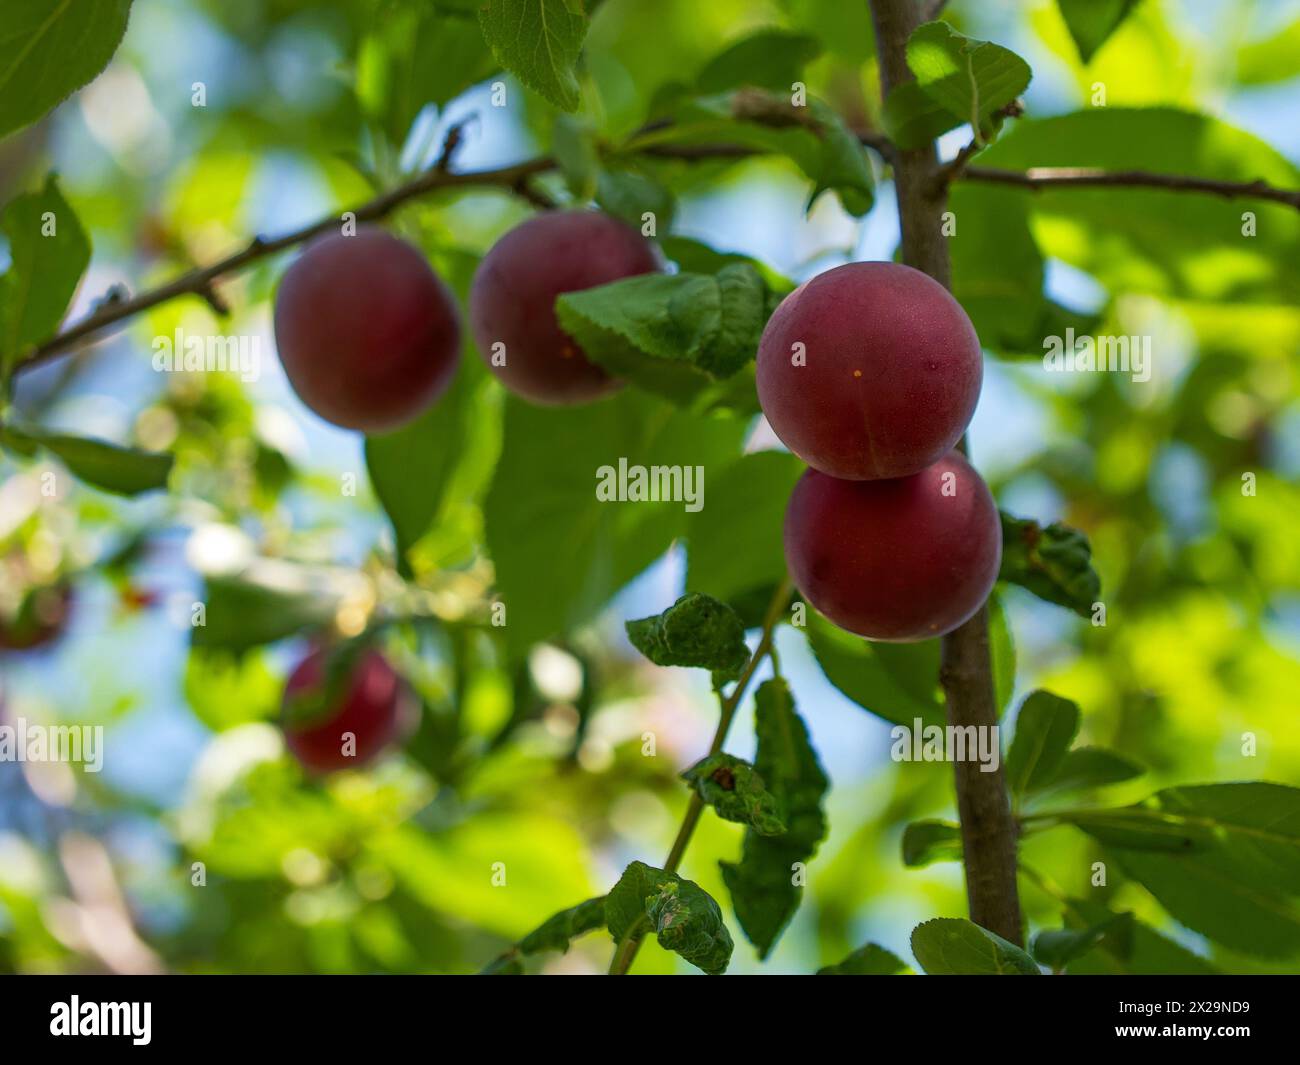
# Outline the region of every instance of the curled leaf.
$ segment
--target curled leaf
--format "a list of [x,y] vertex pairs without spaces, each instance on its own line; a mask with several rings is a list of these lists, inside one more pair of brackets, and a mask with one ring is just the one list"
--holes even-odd
[[1002,512],[1003,554],[999,579],[1022,586],[1044,600],[1064,606],[1083,616],[1088,616],[1100,594],[1100,579],[1091,564],[1091,549],[1085,534],[1059,522],[1043,527],[1032,520],[1020,519]]
[[626,936],[638,936],[645,930],[654,931],[661,946],[676,953],[708,974],[715,975],[725,971],[733,951],[733,943],[716,901],[694,882],[639,862],[632,862],[606,898],[606,919],[613,939],[620,943]]
[[787,830],[776,797],[769,792],[762,778],[749,762],[721,752],[703,759],[682,774],[707,804],[711,805],[722,819],[747,825],[760,835],[767,836],[779,835]]
[[625,626],[629,639],[636,648],[657,665],[708,668],[720,682],[737,676],[749,659],[749,651],[744,641],[744,626],[738,615],[726,604],[700,593],[688,593],[659,615],[626,622]]

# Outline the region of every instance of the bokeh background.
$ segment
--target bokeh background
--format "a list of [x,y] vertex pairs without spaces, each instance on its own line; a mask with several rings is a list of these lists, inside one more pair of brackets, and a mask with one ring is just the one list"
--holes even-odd
[[[41,465],[0,461],[0,571],[10,606],[23,587],[68,578],[75,588],[66,632],[48,648],[0,657],[5,716],[106,727],[107,757],[100,775],[64,765],[0,763],[0,971],[472,972],[551,913],[608,889],[628,861],[663,857],[688,796],[674,775],[706,749],[717,709],[704,676],[650,666],[625,643],[621,621],[660,611],[681,592],[687,562],[680,544],[621,590],[599,617],[511,668],[475,614],[491,586],[482,501],[501,443],[501,393],[477,376],[453,494],[416,552],[410,582],[393,571],[393,535],[367,479],[362,437],[324,424],[295,399],[275,359],[269,303],[287,257],[276,257],[223,284],[230,320],[192,298],[163,305],[105,341],[21,379],[14,402],[30,421],[178,454],[172,492],[123,501],[63,479],[58,499],[40,494]],[[1046,375],[1032,345],[1021,359],[990,354],[972,453],[1007,511],[1085,530],[1103,586],[1109,624],[1100,628],[1012,587],[1000,592],[1015,650],[1015,697],[1044,686],[1081,704],[1084,739],[1118,749],[1150,771],[1105,796],[1120,804],[1172,783],[1265,779],[1300,785],[1300,361],[1300,226],[1284,220],[1259,243],[1220,247],[1198,228],[1193,198],[1136,199],[1122,190],[1097,194],[1081,217],[1048,198],[1031,215],[1049,298],[1105,332],[1155,337],[1155,375],[1143,386],[1118,375]],[[416,59],[446,70],[449,100],[394,100],[412,1],[137,0],[124,44],[103,76],[38,125],[0,145],[0,199],[31,187],[52,166],[95,245],[74,318],[117,283],[134,290],[353,204],[435,155],[448,127],[469,117],[457,168],[500,166],[547,150],[555,112],[511,83],[511,107],[489,106],[491,67],[473,23],[451,3],[440,52]],[[1025,109],[1036,118],[1080,110],[1099,81],[1111,106],[1190,108],[1247,133],[1275,183],[1300,188],[1300,3],[1144,0],[1087,69],[1081,65],[1054,3],[956,2],[949,16],[967,33],[1012,47],[1034,67]],[[892,762],[888,724],[841,694],[820,672],[800,631],[780,629],[779,655],[830,779],[829,825],[800,911],[767,963],[739,941],[731,971],[811,972],[870,939],[909,959],[908,932],[921,919],[966,912],[959,865],[903,869],[898,838],[909,819],[953,816],[950,766]],[[331,602],[340,629],[358,631],[378,604],[415,604],[432,619],[400,630],[390,648],[427,700],[425,726],[410,747],[365,770],[311,783],[286,756],[274,722],[284,675],[305,650],[301,635],[243,648],[275,601],[239,600],[240,624],[191,649],[190,605],[249,576],[288,595]],[[878,111],[877,77],[865,5],[829,0],[606,0],[592,20],[584,91],[589,117],[614,135],[637,128],[658,88],[695,72],[727,42],[765,24],[807,30],[825,47],[807,74],[811,90],[866,121]],[[673,233],[752,256],[797,281],[845,260],[891,258],[899,230],[889,183],[862,220],[825,195],[806,216],[807,184],[787,162],[765,159],[677,170]],[[530,206],[502,192],[422,199],[393,220],[462,291],[476,258]],[[151,343],[176,331],[257,338],[261,376],[154,373]],[[1097,846],[1062,828],[1027,840],[1024,860],[1071,894],[1083,893]],[[1139,886],[1115,883],[1111,900],[1229,972],[1296,968],[1234,955],[1173,924]],[[742,829],[706,815],[681,869],[727,905],[716,862],[736,855]],[[612,946],[602,933],[532,964],[547,972],[603,972]],[[1015,286],[977,292],[985,277],[959,265],[958,296],[996,300],[1010,321],[1037,313]],[[979,190],[993,230],[1027,211],[1027,192]],[[1053,894],[1025,881],[1023,903],[1034,927],[1061,923]],[[695,971],[648,943],[637,971]],[[753,754],[749,713],[741,713],[728,750]],[[751,451],[780,446],[760,423],[747,430]],[[1241,471],[1257,473],[1257,495],[1242,496]],[[641,757],[644,732],[658,736],[657,758]],[[207,85],[207,107],[191,106],[192,83]],[[941,142],[951,155],[970,134],[960,129]],[[493,886],[492,863],[506,862],[507,885]],[[1242,755],[1242,733],[1257,734],[1257,754]]]

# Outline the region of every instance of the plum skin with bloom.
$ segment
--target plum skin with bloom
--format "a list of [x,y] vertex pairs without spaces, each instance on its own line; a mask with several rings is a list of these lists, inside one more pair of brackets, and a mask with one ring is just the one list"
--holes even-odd
[[[534,403],[544,405],[567,405],[595,400],[620,388],[622,384],[589,360],[575,340],[562,330],[555,314],[555,300],[560,294],[587,289],[636,275],[657,272],[662,268],[653,246],[634,229],[618,219],[594,210],[547,211],[530,218],[501,237],[482,260],[474,276],[469,299],[469,325],[480,354],[507,389]],[[504,353],[504,365],[495,355]]]
[[925,470],[904,478],[853,481],[834,478],[809,469],[796,484],[789,501],[784,524],[785,553],[792,580],[808,602],[836,625],[870,639],[889,642],[912,642],[947,634],[970,618],[987,599],[999,573],[1002,545],[1000,516],[988,486],[962,455],[955,450]]
[[[414,713],[413,696],[406,684],[381,653],[371,648],[361,651],[353,662],[346,662],[346,676],[330,678],[332,652],[319,647],[307,655],[290,674],[283,693],[282,724],[287,748],[305,768],[314,773],[325,773],[366,764],[401,737]],[[306,700],[321,700],[325,703],[306,718],[300,710]],[[353,754],[344,753],[346,733],[355,737]],[[332,679],[337,690],[325,690]]]
[[419,416],[448,388],[458,363],[461,344],[459,313],[451,293],[416,247],[380,229],[362,226],[353,236],[335,234],[314,240],[284,274],[275,298],[274,325],[278,354],[291,385],[304,404],[327,421],[344,428],[374,433],[395,429]]
[[843,480],[905,477],[935,463],[956,445],[974,413],[982,382],[982,357],[977,333],[961,306],[941,284],[912,267],[888,262],[859,262],[836,267],[805,282],[778,306],[762,334],[757,357],[757,386],[761,407],[776,436],[809,466]]

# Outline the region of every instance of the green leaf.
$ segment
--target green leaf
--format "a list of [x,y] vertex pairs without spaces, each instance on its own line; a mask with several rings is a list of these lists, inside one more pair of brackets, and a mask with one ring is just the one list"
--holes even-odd
[[767,789],[763,779],[748,762],[724,753],[704,758],[682,774],[683,779],[690,783],[705,803],[714,807],[716,813],[722,819],[746,825],[762,836],[780,835],[787,830],[778,801]]
[[407,556],[444,508],[448,491],[461,464],[474,419],[479,415],[478,401],[488,381],[479,360],[466,351],[448,393],[415,420],[392,432],[365,437],[365,461],[372,486],[394,529],[398,567],[405,576],[411,573]]
[[672,190],[657,178],[641,169],[611,166],[601,171],[597,181],[595,199],[601,209],[639,229],[645,224],[646,213],[654,215],[656,232],[664,232],[671,224],[676,210],[676,201]]
[[681,271],[699,273],[716,274],[725,266],[733,264],[745,264],[755,269],[763,279],[768,290],[769,308],[774,309],[777,304],[796,287],[795,283],[784,277],[765,264],[751,257],[738,252],[720,251],[702,242],[683,236],[669,234],[659,238],[659,246],[670,261],[677,264]]
[[577,200],[586,202],[594,197],[600,173],[600,162],[594,130],[586,121],[573,116],[563,114],[557,117],[552,133],[552,153],[571,193]]
[[1129,914],[1114,914],[1102,903],[1089,900],[1069,899],[1065,901],[1067,925],[1081,929],[1101,924],[1119,917],[1127,917],[1128,931],[1118,936],[1104,936],[1098,945],[1098,949],[1078,956],[1068,963],[1068,973],[1075,974],[1192,975],[1210,974],[1218,971],[1203,959],[1175,942],[1161,935],[1148,925],[1135,919]]
[[174,460],[171,454],[151,452],[125,447],[99,440],[49,432],[32,428],[16,429],[7,426],[1,432],[6,442],[16,442],[20,447],[37,444],[54,454],[78,479],[104,491],[119,495],[132,496],[148,491],[165,488]]
[[1031,952],[1036,961],[1054,970],[1061,971],[1070,962],[1095,949],[1109,938],[1116,954],[1123,957],[1132,951],[1133,916],[1129,913],[1121,913],[1109,917],[1099,923],[1083,928],[1068,928],[1045,930],[1036,935],[1031,946]]
[[373,19],[372,30],[359,47],[356,68],[357,95],[367,112],[381,122],[391,142],[400,148],[420,111],[428,104],[440,108],[491,74],[498,67],[485,43],[474,12],[439,5],[407,4],[388,6],[382,19]]
[[892,975],[907,972],[907,964],[887,950],[874,944],[867,944],[852,953],[839,963],[818,970],[817,975]]
[[816,181],[805,207],[808,212],[824,191],[835,191],[847,213],[861,218],[870,211],[874,203],[874,178],[866,151],[858,137],[852,133],[837,112],[821,101],[809,100],[808,107],[814,117],[821,150],[816,168],[810,175]]
[[1117,754],[1105,749],[1085,746],[1072,749],[1067,752],[1051,781],[1043,790],[1059,791],[1088,789],[1125,781],[1141,776],[1145,772],[1141,767]]
[[983,346],[1000,354],[1029,354],[1041,358],[1043,337],[1052,331],[1043,329],[1047,306],[1043,293],[1045,270],[1043,256],[1029,226],[1029,202],[1022,190],[959,182],[951,190],[949,207],[957,223],[948,243],[952,264],[953,294],[971,318]]
[[629,640],[643,654],[657,665],[703,668],[713,671],[718,682],[734,679],[749,661],[750,653],[744,639],[744,627],[738,615],[727,605],[701,593],[687,593],[659,615],[627,621],[625,627]]
[[883,125],[894,144],[903,149],[924,147],[946,132],[960,125],[965,121],[929,96],[916,81],[909,81],[897,85],[885,99],[882,115]]
[[735,605],[738,601],[756,599],[760,612],[771,598],[771,590],[787,576],[781,528],[789,495],[805,467],[795,456],[777,450],[747,453],[721,473],[709,488],[709,505],[690,517],[687,526],[687,587]]
[[1015,644],[1008,617],[1001,598],[995,591],[989,598],[987,606],[990,653],[996,703],[999,715],[1005,712],[1014,694],[1016,674],[1016,655]]
[[710,975],[721,974],[727,967],[734,947],[717,902],[694,882],[637,861],[628,866],[606,900],[606,919],[613,939],[619,944],[629,935],[639,935],[638,929],[646,926],[656,934],[660,946],[675,953]]
[[962,123],[970,123],[978,139],[986,139],[993,130],[994,115],[1016,99],[1028,87],[1032,73],[1027,63],[1012,51],[991,43],[966,37],[944,22],[930,22],[919,27],[912,33],[907,45],[907,61],[923,94]]
[[1175,787],[1158,792],[1144,803],[1114,810],[1053,812],[1053,816],[1074,825],[1107,846],[1126,875],[1142,884],[1180,923],[1234,949],[1269,957],[1282,957],[1300,950],[1300,789],[1264,781]]
[[1082,62],[1087,64],[1104,43],[1119,26],[1135,5],[1137,0],[1057,0],[1057,5],[1077,48]]
[[37,120],[76,90],[90,82],[107,65],[125,32],[132,0],[6,0],[4,30],[0,37],[0,138]]
[[605,927],[605,895],[585,901],[555,914],[523,938],[510,950],[496,958],[480,972],[484,975],[521,975],[524,971],[520,956],[529,956],[549,951],[567,952],[573,939],[596,929]]
[[919,717],[925,725],[943,725],[945,721],[943,705],[938,688],[939,640],[930,640],[912,644],[892,644],[872,642],[845,632],[810,610],[806,630],[811,650],[828,680],[849,699],[887,721],[911,727]]
[[754,765],[783,810],[789,830],[779,836],[764,836],[747,829],[739,863],[720,862],[723,878],[731,894],[736,917],[761,958],[767,957],[802,901],[803,866],[810,860],[826,833],[826,820],[820,804],[829,785],[784,679],[776,678],[764,682],[755,692],[755,729],[758,742]]
[[577,340],[586,354],[616,375],[629,377],[638,383],[656,384],[650,373],[669,374],[676,370],[678,379],[704,383],[698,374],[682,378],[680,364],[698,370],[715,381],[729,377],[754,358],[766,319],[766,289],[758,272],[746,264],[727,264],[715,275],[685,273],[640,275],[582,291],[563,294],[556,302],[557,316],[563,329]]
[[753,87],[684,101],[672,113],[672,125],[635,139],[635,147],[668,143],[688,145],[724,142],[752,150],[786,156],[815,184],[805,209],[810,210],[822,191],[834,190],[848,213],[860,217],[871,209],[874,195],[874,178],[866,150],[835,110],[813,97],[802,106],[793,106],[788,94],[774,95]]
[[[1089,274],[1109,290],[1228,303],[1249,302],[1293,305],[1300,300],[1300,214],[1285,205],[1256,200],[1244,201],[1180,191],[1131,188],[1118,197],[1112,188],[1041,188],[1027,199],[1034,232],[1045,256],[1059,258]],[[1283,188],[1300,187],[1300,170],[1277,151],[1254,136],[1209,117],[1169,108],[1129,109],[1106,106],[1041,120],[1021,120],[979,157],[982,166],[1019,170],[1037,167],[1083,167],[1107,171],[1139,169],[1162,174],[1187,174],[1227,181],[1264,181]],[[1256,218],[1256,236],[1242,239],[1242,213],[1248,209]]]
[[605,926],[605,895],[582,902],[554,915],[518,942],[519,953],[530,955],[548,951],[567,952],[572,940],[583,934]]
[[859,68],[875,54],[875,40],[870,18],[863,18],[860,8],[852,4],[846,4],[841,0],[797,0],[792,3],[783,3],[782,8],[793,25],[814,34],[829,54],[849,62],[855,68]]
[[280,712],[283,690],[283,677],[269,666],[265,655],[250,654],[240,657],[221,649],[206,649],[195,647],[188,654],[183,684],[186,700],[197,718],[210,730],[218,732],[254,721],[273,720]]
[[1022,586],[1041,598],[1066,607],[1085,617],[1089,616],[1100,595],[1100,579],[1091,565],[1091,547],[1084,533],[1058,522],[1044,527],[1030,519],[1019,519],[1002,511],[1003,552],[999,579]]
[[903,864],[909,868],[918,868],[942,861],[961,861],[963,856],[960,826],[956,823],[939,820],[923,820],[910,823],[905,827],[902,839],[902,852]]
[[682,467],[682,473],[703,471],[704,484],[738,456],[747,424],[740,420],[694,416],[648,397],[629,391],[595,403],[562,409],[540,408],[509,396],[505,406],[503,448],[485,504],[484,521],[487,543],[495,566],[499,596],[507,611],[505,633],[512,656],[519,657],[534,643],[569,630],[592,617],[624,585],[668,549],[685,530],[689,504],[679,501],[603,501],[596,496],[603,466],[616,471],[621,458],[638,467]]
[[1018,796],[1044,787],[1054,779],[1078,731],[1080,721],[1078,705],[1044,690],[1036,690],[1026,697],[1017,716],[1015,733],[1007,756],[1006,767],[1007,784],[1013,795]]
[[1265,38],[1247,41],[1238,49],[1236,57],[1236,81],[1242,85],[1254,85],[1269,84],[1289,80],[1300,75],[1300,19],[1289,23],[1273,34]]
[[1018,947],[993,933],[965,919],[940,918],[925,922],[914,929],[911,938],[912,950],[922,968],[929,975],[960,975],[967,974],[990,975],[1040,975],[1040,970],[1031,957]]
[[239,654],[251,648],[322,626],[333,619],[338,603],[337,597],[306,587],[283,587],[239,577],[210,577],[206,580],[204,624],[192,627],[191,646],[197,648],[220,648]]
[[53,335],[60,325],[90,259],[90,244],[77,216],[61,194],[54,174],[48,175],[41,191],[18,196],[6,206],[0,218],[0,226],[9,242],[11,265],[0,280],[0,378],[5,377],[27,348]]
[[[294,825],[272,826],[267,830],[285,837],[285,850],[310,846],[319,854],[335,853],[341,845],[357,852],[357,862],[377,862],[393,874],[397,887],[433,915],[452,915],[469,926],[514,940],[533,931],[531,914],[556,912],[592,894],[585,842],[572,822],[556,814],[543,813],[536,805],[510,808],[491,803],[479,807],[471,817],[447,821],[434,831],[409,819],[410,807],[389,812],[387,802],[372,814],[368,812],[383,796],[399,789],[387,784],[373,793],[363,792],[354,802],[367,812],[367,823],[338,825],[337,811],[329,820],[334,839],[322,846]],[[487,870],[500,861],[508,871],[508,887],[494,885],[491,875],[465,876],[466,870]],[[417,773],[417,806],[428,801],[427,780]],[[295,786],[291,799],[299,807],[312,792]],[[267,876],[281,875],[277,861]]]
[[526,86],[534,90],[560,109],[571,112],[577,109],[580,94],[575,69],[589,23],[580,5],[567,0],[485,0],[478,14],[484,38],[498,60]]
[[746,85],[781,91],[790,91],[793,83],[801,78],[804,67],[819,55],[822,49],[818,41],[811,36],[767,27],[731,44],[707,63],[697,78],[697,87],[701,93],[711,94]]

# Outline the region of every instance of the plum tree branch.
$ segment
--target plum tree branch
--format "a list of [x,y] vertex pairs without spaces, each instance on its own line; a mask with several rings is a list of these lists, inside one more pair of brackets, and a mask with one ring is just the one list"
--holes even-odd
[[[787,576],[778,587],[769,604],[762,624],[760,640],[729,694],[721,702],[719,720],[708,753],[712,755],[721,752],[734,717],[747,688],[761,662],[773,652],[774,632],[782,611],[790,600],[793,585]],[[675,873],[679,867],[691,838],[703,812],[704,803],[697,790],[692,790],[686,813],[663,866],[664,871]],[[611,975],[623,975],[628,972],[642,942],[644,931],[637,924],[624,937],[618,946],[609,971]]]
[[[215,282],[273,254],[305,242],[339,225],[339,214],[334,214],[274,238],[256,237],[241,250],[207,266],[194,268],[165,284],[132,297],[106,301],[84,319],[37,346],[32,354],[15,367],[15,372],[34,368],[65,352],[85,338],[161,304],[184,295],[195,295],[212,302]],[[380,220],[408,201],[438,190],[474,187],[497,187],[509,190],[522,189],[533,176],[551,170],[555,165],[552,159],[543,157],[492,170],[454,173],[436,165],[410,181],[392,189],[351,210],[358,223]]]
[[[1017,879],[1017,833],[1002,769],[986,774],[973,759],[953,762],[970,917],[974,922],[1016,944],[1023,942]],[[942,170],[933,144],[899,152],[894,164],[904,263],[920,269],[950,288],[950,257],[941,217],[947,206],[947,183],[937,179]],[[983,606],[971,619],[942,639],[940,676],[950,725],[992,730],[997,727],[998,709],[993,686],[987,606]],[[880,62],[882,96],[914,77],[906,61],[906,43],[922,17],[916,0],[869,0]]]
[[[337,213],[274,238],[256,237],[239,251],[206,266],[192,268],[167,283],[130,297],[112,291],[89,315],[36,346],[28,357],[15,364],[14,373],[33,369],[72,350],[84,340],[156,306],[188,294],[201,298],[221,315],[229,310],[214,284],[271,255],[307,241],[339,224]],[[995,183],[1036,191],[1062,187],[1140,187],[1270,201],[1300,209],[1300,190],[1278,188],[1261,180],[1241,182],[1133,170],[1108,171],[1091,168],[1033,168],[1023,171],[964,165],[969,155],[943,167],[934,168],[929,180],[940,190],[953,180]],[[501,168],[457,173],[449,170],[450,158],[461,138],[459,126],[451,131],[436,163],[416,177],[351,210],[358,222],[379,221],[407,202],[440,190],[495,187],[518,195],[542,209],[556,205],[532,185],[533,178],[558,168],[555,160],[544,156]],[[638,150],[642,154],[685,161],[746,158],[762,153],[742,145],[655,143]],[[902,151],[887,138],[873,131],[856,131],[857,138],[898,169],[899,160],[916,154]]]
[[963,180],[1011,185],[1033,191],[1071,187],[1118,187],[1159,189],[1168,191],[1199,192],[1227,198],[1254,198],[1278,203],[1300,210],[1300,190],[1279,188],[1261,180],[1242,182],[1134,170],[1110,171],[1097,168],[1075,167],[1038,167],[1020,171],[977,166],[966,166],[959,176]]

